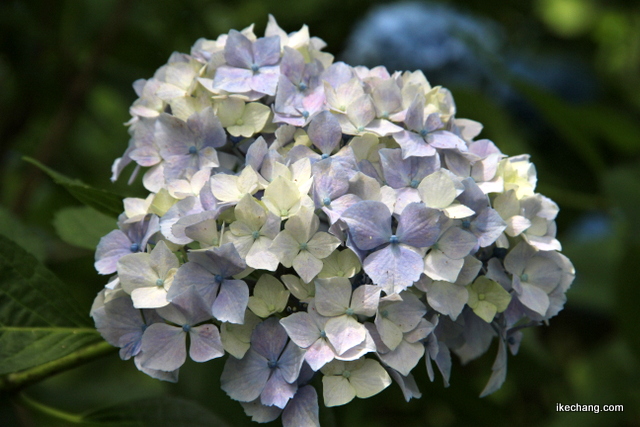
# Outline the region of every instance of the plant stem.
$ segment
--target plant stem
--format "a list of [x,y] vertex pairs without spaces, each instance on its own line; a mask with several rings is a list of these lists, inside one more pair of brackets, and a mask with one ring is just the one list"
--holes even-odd
[[22,371],[8,374],[0,378],[0,391],[6,391],[19,389],[35,383],[61,372],[67,370],[71,369],[88,362],[118,350],[105,341],[85,347],[75,352],[56,360]]
[[72,423],[79,424],[83,422],[83,417],[79,415],[62,411],[58,409],[51,407],[36,401],[30,398],[23,393],[22,392],[19,396],[18,402],[31,409],[54,418]]

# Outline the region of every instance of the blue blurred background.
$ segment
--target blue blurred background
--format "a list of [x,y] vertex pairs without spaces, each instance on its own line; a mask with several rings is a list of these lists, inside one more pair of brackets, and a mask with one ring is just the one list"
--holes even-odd
[[[593,0],[471,0],[416,2],[342,0],[132,1],[123,0],[3,1],[0,8],[0,232],[17,241],[71,285],[89,313],[90,303],[105,281],[93,271],[93,252],[64,242],[56,232],[58,213],[79,203],[21,158],[28,155],[68,176],[127,195],[145,195],[141,185],[109,182],[111,162],[126,149],[128,108],[136,97],[131,85],[137,79],[151,77],[173,51],[187,52],[199,37],[209,38],[256,23],[256,34],[262,34],[270,12],[289,33],[308,23],[312,35],[327,41],[327,50],[350,65],[387,66],[391,71],[422,69],[432,85],[443,85],[452,91],[460,116],[484,123],[483,134],[509,155],[530,153],[539,173],[538,191],[554,199],[562,207],[557,223],[564,252],[578,271],[564,310],[546,326],[526,331],[520,353],[509,359],[508,379],[500,391],[483,399],[477,397],[490,374],[496,343],[484,357],[463,367],[455,360],[449,389],[438,380],[430,384],[423,366],[414,370],[423,398],[405,403],[397,385],[372,398],[321,412],[322,426],[564,426],[640,426],[640,333],[638,311],[640,300],[640,170],[640,2]],[[228,399],[218,386],[223,360],[203,364],[189,363],[181,370],[179,384],[166,384],[151,379],[114,355],[51,378],[24,391],[32,399],[73,414],[145,397],[177,396],[198,402],[232,426],[252,426],[239,404]],[[63,425],[60,420],[38,413],[3,395],[0,404],[0,425]],[[556,412],[556,404],[624,404],[624,412],[591,414]]]

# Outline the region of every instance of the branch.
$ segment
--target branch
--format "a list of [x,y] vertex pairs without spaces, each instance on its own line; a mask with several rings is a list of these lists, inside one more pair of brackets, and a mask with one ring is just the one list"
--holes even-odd
[[0,391],[7,391],[19,389],[38,382],[56,374],[76,367],[118,350],[105,341],[85,347],[77,351],[59,359],[22,371],[8,374],[0,378]]

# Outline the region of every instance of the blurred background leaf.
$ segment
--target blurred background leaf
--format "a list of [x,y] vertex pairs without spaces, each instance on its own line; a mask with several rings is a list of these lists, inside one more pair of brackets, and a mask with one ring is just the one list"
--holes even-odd
[[[308,23],[311,34],[327,41],[327,51],[353,65],[386,65],[392,69],[422,69],[432,84],[448,86],[457,102],[458,115],[484,123],[483,137],[491,139],[508,155],[530,153],[538,171],[540,192],[554,199],[562,207],[558,221],[559,238],[578,272],[564,310],[546,326],[527,331],[519,355],[509,358],[508,378],[502,389],[487,398],[477,398],[489,376],[497,346],[494,342],[486,356],[463,367],[455,360],[449,389],[439,382],[429,383],[423,366],[416,369],[416,378],[424,398],[406,403],[396,385],[376,397],[320,412],[325,426],[485,426],[640,425],[640,351],[636,304],[640,287],[636,266],[640,265],[637,223],[640,192],[640,7],[637,2],[594,0],[530,0],[515,2],[492,0],[448,0],[411,3],[388,1],[288,0],[184,1],[64,0],[55,3],[38,0],[8,0],[0,3],[0,142],[0,231],[29,251],[65,282],[84,308],[85,321],[92,299],[108,280],[95,274],[91,246],[99,235],[81,236],[69,227],[70,219],[87,212],[65,189],[20,159],[26,155],[67,177],[116,194],[146,197],[139,178],[127,186],[130,166],[117,183],[110,183],[111,163],[125,151],[129,137],[124,123],[129,119],[128,108],[136,97],[131,85],[137,79],[151,77],[173,51],[187,52],[199,37],[209,38],[256,23],[256,34],[262,34],[270,12],[284,29],[291,32]],[[178,397],[197,402],[234,426],[253,426],[238,403],[227,398],[218,385],[223,361],[185,365],[178,384],[168,384],[150,379],[114,355],[31,386],[26,393],[35,400],[73,414],[143,398]],[[557,413],[556,403],[625,404],[624,413]],[[0,398],[0,420],[6,425],[33,425],[22,404]],[[115,219],[123,206],[114,202],[107,214]]]

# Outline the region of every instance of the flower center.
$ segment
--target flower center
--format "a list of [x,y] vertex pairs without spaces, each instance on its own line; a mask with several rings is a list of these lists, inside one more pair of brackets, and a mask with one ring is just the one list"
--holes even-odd
[[164,285],[164,280],[162,279],[157,279],[156,282],[156,286],[161,287]]
[[215,282],[219,284],[223,282],[224,280],[223,276],[219,274],[216,274],[215,277]]
[[191,330],[191,326],[189,324],[185,324],[182,326],[182,330],[185,332],[189,332]]
[[278,361],[273,359],[268,361],[268,367],[271,369],[276,369],[274,368],[278,367]]
[[259,231],[253,231],[252,234],[253,239],[256,240],[258,239],[260,235]]
[[347,370],[345,370],[344,372],[343,370],[342,376],[346,379],[350,378],[351,374],[351,372]]
[[303,82],[301,82],[298,86],[299,90],[302,91],[306,90],[309,87]]
[[399,242],[399,240],[397,236],[396,235],[392,235],[389,239],[389,242],[392,244],[398,244]]
[[260,67],[256,64],[255,63],[251,65],[251,69],[254,73],[258,72]]
[[300,243],[299,248],[301,250],[307,250],[308,248],[308,247],[307,243]]
[[528,274],[524,273],[520,276],[520,280],[523,282],[527,282],[529,279]]
[[350,316],[353,316],[354,314],[354,310],[351,308],[347,308],[349,309],[346,309],[345,313]]
[[416,188],[417,188],[420,182],[419,181],[414,179],[414,180],[411,181],[410,186],[410,187],[415,189]]
[[325,197],[322,202],[324,206],[329,206],[331,203],[331,199],[329,197]]
[[189,153],[190,155],[194,155],[197,154],[198,151],[196,147],[194,146],[190,146],[189,149]]
[[140,249],[140,245],[137,243],[132,243],[130,247],[130,251],[133,253],[138,252]]
[[426,129],[424,129],[420,131],[420,134],[423,138],[427,136],[428,132]]
[[465,229],[469,229],[470,227],[470,221],[468,220],[463,220],[462,223],[462,227]]
[[478,299],[481,301],[485,300],[486,297],[484,293],[480,293],[479,295],[478,293]]

